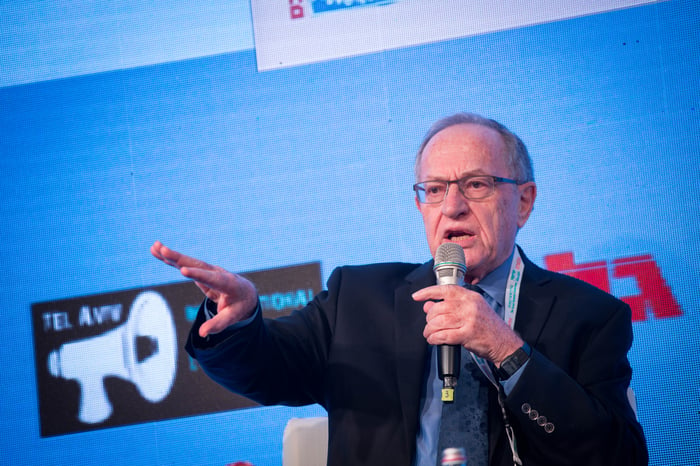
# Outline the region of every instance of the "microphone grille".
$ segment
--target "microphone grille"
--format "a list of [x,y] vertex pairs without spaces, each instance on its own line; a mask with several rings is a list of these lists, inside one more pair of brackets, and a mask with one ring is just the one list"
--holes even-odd
[[445,262],[462,264],[465,265],[465,256],[462,247],[455,243],[448,242],[440,245],[436,251],[435,260],[435,264],[445,263]]

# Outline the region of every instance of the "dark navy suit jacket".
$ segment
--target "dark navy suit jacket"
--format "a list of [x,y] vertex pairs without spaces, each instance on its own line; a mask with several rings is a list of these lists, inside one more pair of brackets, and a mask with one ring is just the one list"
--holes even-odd
[[[324,291],[299,312],[274,320],[264,320],[258,312],[252,323],[203,340],[196,331],[205,317],[201,308],[186,346],[209,376],[231,390],[264,405],[282,404],[289,405],[319,404],[327,410],[329,419],[329,465],[411,465],[414,457],[421,396],[429,347],[422,335],[425,319],[422,304],[412,301],[411,293],[435,283],[431,262],[424,264],[393,263],[342,267],[333,272]],[[647,465],[648,456],[642,429],[636,420],[626,395],[632,372],[626,355],[632,343],[631,311],[625,303],[584,282],[537,267],[522,254],[525,265],[515,329],[533,348],[531,360],[505,402],[524,465]],[[508,466],[513,464],[494,388],[489,399],[489,465]]]

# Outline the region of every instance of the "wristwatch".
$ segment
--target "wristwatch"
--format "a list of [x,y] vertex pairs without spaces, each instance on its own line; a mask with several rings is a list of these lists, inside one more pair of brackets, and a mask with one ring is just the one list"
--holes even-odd
[[523,346],[507,357],[501,363],[500,367],[496,369],[499,380],[505,380],[509,378],[528,361],[531,354],[531,348],[526,341]]

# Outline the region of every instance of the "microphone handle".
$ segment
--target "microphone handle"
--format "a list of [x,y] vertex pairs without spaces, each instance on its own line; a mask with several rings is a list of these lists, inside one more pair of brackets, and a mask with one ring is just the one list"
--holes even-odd
[[438,376],[443,382],[443,387],[441,397],[443,402],[450,402],[454,401],[454,392],[460,372],[461,362],[461,347],[458,345],[439,345],[437,357],[438,359]]
[[459,345],[439,345],[438,360],[438,377],[442,380],[447,376],[458,378],[460,374],[461,349]]

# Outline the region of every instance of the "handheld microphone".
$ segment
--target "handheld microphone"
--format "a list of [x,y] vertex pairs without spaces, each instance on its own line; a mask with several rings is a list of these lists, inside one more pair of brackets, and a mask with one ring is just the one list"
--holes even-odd
[[[448,242],[440,245],[436,252],[433,269],[436,276],[438,285],[453,285],[464,286],[464,278],[467,268],[463,249],[457,244]],[[454,402],[454,392],[460,372],[461,360],[461,349],[459,345],[439,345],[437,354],[438,376],[443,382],[442,394],[441,398],[443,402]]]

